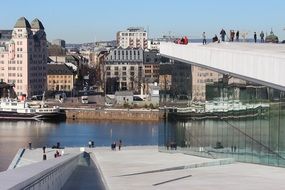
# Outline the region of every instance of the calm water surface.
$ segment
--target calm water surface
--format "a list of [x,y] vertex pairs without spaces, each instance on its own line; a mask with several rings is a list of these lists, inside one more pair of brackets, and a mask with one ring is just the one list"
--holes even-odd
[[141,122],[111,122],[107,121],[97,122],[73,122],[55,123],[22,121],[14,122],[4,122],[0,122],[0,171],[6,170],[19,148],[27,147],[29,142],[32,142],[32,147],[39,147],[46,146],[50,147],[58,142],[60,142],[62,146],[70,147],[77,146],[87,146],[89,140],[93,140],[95,142],[95,146],[110,146],[111,142],[122,139],[124,145],[158,145],[158,126],[163,123]]

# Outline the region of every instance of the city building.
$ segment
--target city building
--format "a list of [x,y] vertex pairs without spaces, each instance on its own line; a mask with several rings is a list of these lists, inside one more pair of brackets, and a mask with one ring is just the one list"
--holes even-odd
[[160,57],[159,52],[156,50],[145,50],[144,53],[144,58],[143,56],[144,61],[143,62],[145,76],[144,80],[146,84],[147,83],[159,82],[159,75]]
[[47,86],[49,91],[66,91],[68,92],[73,90],[74,86],[74,78],[75,76],[72,68],[71,68],[65,64],[61,64],[51,63],[47,65]]
[[56,45],[62,48],[65,48],[66,45],[65,40],[60,39],[56,39],[51,42],[53,43],[51,44]]
[[143,29],[145,28],[137,27],[130,27],[125,31],[121,31],[117,32],[117,46],[123,48],[139,48],[146,49],[148,45],[148,43],[147,38],[148,40],[147,32]]
[[140,90],[144,77],[144,72],[143,57],[144,53],[142,48],[129,48],[123,49],[122,47],[111,50],[109,54],[106,58],[105,66],[104,73],[105,71],[106,91],[110,87],[111,83],[116,84],[117,88],[113,88],[112,92],[108,91],[108,93],[114,93],[118,90],[131,90],[138,93]]
[[152,39],[149,39],[148,42],[148,49],[151,50],[159,50],[160,41]]
[[[6,42],[1,44],[0,53],[0,77],[1,81],[11,84],[15,84],[15,91],[17,95],[24,95],[28,96],[34,95],[41,94],[45,91],[46,87],[46,76],[47,54],[47,44],[46,35],[43,24],[38,19],[34,19],[30,24],[24,17],[20,17],[17,21],[15,25],[11,36],[9,31],[4,35],[2,32],[1,39],[4,36]],[[8,40],[9,36],[11,38]]]
[[48,56],[62,56],[66,55],[66,49],[54,44],[48,42]]

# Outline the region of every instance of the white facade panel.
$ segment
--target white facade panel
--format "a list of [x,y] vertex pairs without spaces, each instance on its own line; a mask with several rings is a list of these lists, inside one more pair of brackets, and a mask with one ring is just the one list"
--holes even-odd
[[285,46],[280,44],[271,44],[237,43],[215,43],[207,45],[194,44],[182,45],[178,44],[161,42],[160,47],[160,55],[191,63],[217,71],[230,74],[248,80],[281,89],[285,89],[285,77],[284,73],[285,65]]

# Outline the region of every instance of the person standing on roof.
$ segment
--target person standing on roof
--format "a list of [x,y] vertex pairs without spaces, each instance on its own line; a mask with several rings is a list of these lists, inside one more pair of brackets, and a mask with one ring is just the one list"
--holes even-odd
[[262,30],[260,34],[261,42],[262,43],[264,43],[264,36],[265,36],[263,31]]
[[204,31],[202,35],[203,41],[203,45],[206,45],[207,41],[206,40],[206,35]]
[[221,37],[221,39],[224,43],[225,39],[226,33],[224,29],[222,29],[220,33]]
[[239,39],[239,30],[237,30],[236,35],[236,40],[238,43]]
[[188,40],[187,36],[184,36],[184,45],[187,45],[188,44]]

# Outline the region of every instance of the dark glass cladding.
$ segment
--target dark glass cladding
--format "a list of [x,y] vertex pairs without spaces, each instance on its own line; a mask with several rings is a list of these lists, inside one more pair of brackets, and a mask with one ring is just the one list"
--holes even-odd
[[172,97],[165,101],[164,97],[168,97],[167,94],[161,94],[161,103],[169,114],[164,123],[159,129],[159,146],[161,151],[181,151],[189,154],[213,158],[233,158],[237,161],[275,166],[285,167],[285,99],[284,92],[276,89],[232,77],[232,76],[208,72],[204,69],[191,68],[192,76],[191,97],[182,100],[179,95]]

